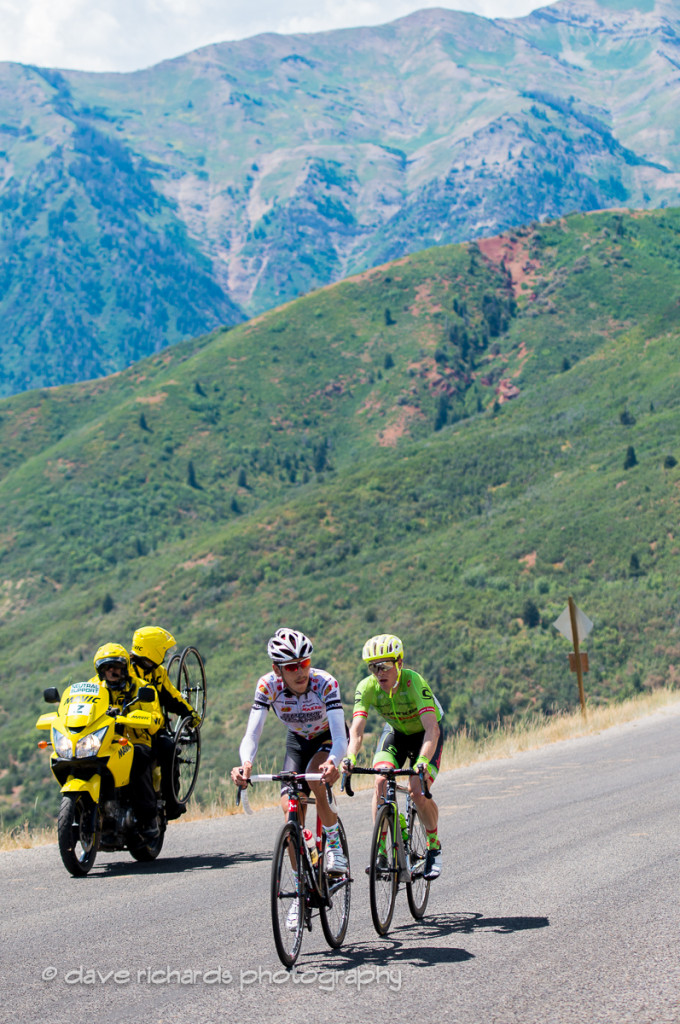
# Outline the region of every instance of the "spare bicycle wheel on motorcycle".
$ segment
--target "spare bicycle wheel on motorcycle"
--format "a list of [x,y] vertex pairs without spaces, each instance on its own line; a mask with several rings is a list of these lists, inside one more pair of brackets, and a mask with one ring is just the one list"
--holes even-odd
[[187,646],[182,652],[176,664],[174,657],[168,668],[172,667],[173,673],[172,680],[183,696],[191,705],[200,716],[202,725],[204,720],[207,706],[207,687],[205,671],[202,659],[196,648]]
[[170,787],[175,804],[185,806],[193,791],[197,780],[200,763],[201,747],[200,728],[192,728],[190,718],[185,718],[178,721],[174,736],[174,747],[170,770]]

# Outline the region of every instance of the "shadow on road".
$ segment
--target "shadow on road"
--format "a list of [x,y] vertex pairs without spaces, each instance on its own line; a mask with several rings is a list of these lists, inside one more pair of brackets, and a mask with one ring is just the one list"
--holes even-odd
[[349,969],[373,965],[384,966],[387,962],[393,967],[403,963],[412,966],[432,966],[462,962],[473,959],[473,954],[462,948],[419,945],[423,938],[422,932],[418,939],[413,933],[413,929],[409,930],[408,941],[403,941],[393,934],[401,929],[395,929],[387,937],[368,942],[349,943],[323,958],[324,967],[336,969]]
[[463,962],[474,958],[473,954],[462,948],[447,945],[439,946],[432,943],[437,940],[446,939],[457,934],[470,934],[483,929],[488,929],[500,934],[508,934],[523,930],[547,927],[550,923],[548,917],[486,917],[479,912],[431,915],[420,922],[412,922],[393,927],[386,937],[368,942],[348,943],[331,955],[325,954],[323,961],[325,968],[350,969],[375,964],[381,966],[388,962],[392,965],[403,963],[415,966],[433,966]]
[[550,923],[548,917],[527,917],[523,916],[509,917],[488,918],[481,914],[473,912],[472,913],[435,914],[423,921],[421,926],[427,928],[429,934],[440,934],[444,935],[450,932],[460,932],[469,934],[482,929],[487,928],[499,933],[512,933],[517,931],[547,927]]
[[271,853],[236,852],[231,854],[222,853],[206,855],[178,856],[163,858],[162,854],[158,860],[151,862],[136,862],[132,860],[118,861],[107,863],[97,861],[95,866],[87,877],[91,879],[106,877],[147,874],[184,873],[198,870],[215,869],[223,869],[245,863],[249,864],[260,861],[271,861]]

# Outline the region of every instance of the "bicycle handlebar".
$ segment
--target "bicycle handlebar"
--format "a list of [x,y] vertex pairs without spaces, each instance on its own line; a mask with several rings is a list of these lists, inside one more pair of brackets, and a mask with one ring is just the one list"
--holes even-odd
[[431,800],[432,796],[425,784],[424,775],[424,764],[420,769],[406,768],[397,769],[395,768],[372,768],[352,767],[351,773],[342,773],[341,790],[345,791],[351,798],[354,794],[350,781],[351,774],[372,775],[379,775],[387,779],[399,776],[418,776],[420,779],[422,795]]
[[[323,777],[321,773],[297,773],[292,771],[273,774],[259,774],[251,775],[247,782],[249,784],[260,781],[290,781],[294,780],[315,781],[321,781]],[[247,796],[247,786],[241,786],[237,784],[236,805],[238,808],[243,800],[243,806],[246,813],[252,813]]]
[[297,773],[293,771],[288,771],[272,774],[261,774],[251,775],[249,780],[250,782],[259,781],[290,781],[294,780],[313,781],[320,781],[323,777],[321,773]]

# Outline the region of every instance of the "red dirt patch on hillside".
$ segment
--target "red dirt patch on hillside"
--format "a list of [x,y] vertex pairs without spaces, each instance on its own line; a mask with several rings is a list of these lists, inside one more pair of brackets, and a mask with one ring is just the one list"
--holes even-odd
[[443,311],[442,305],[434,300],[431,293],[431,282],[426,282],[416,288],[415,298],[409,309],[410,314],[415,317],[419,317],[424,313],[430,313],[432,314]]
[[167,394],[166,392],[161,392],[157,394],[146,396],[137,396],[136,401],[143,404],[152,405],[158,405],[165,401]]
[[525,572],[527,572],[535,567],[537,557],[537,553],[535,550],[520,558],[517,560],[525,565]]
[[423,419],[423,412],[416,406],[403,406],[400,411],[397,420],[378,433],[378,445],[385,446],[396,446],[399,438],[409,432],[408,428],[411,421],[418,417]]
[[504,264],[510,276],[515,297],[519,294],[523,283],[529,283],[539,269],[539,264],[530,259],[526,240],[513,235],[502,235],[477,241],[478,247],[486,259],[499,265]]

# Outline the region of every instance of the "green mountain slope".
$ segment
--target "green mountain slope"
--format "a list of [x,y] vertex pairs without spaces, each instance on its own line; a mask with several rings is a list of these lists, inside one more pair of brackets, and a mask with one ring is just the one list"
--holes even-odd
[[621,4],[613,0],[564,0],[522,19],[492,21],[454,11],[424,10],[384,26],[307,35],[267,36],[209,47],[134,74],[88,74],[0,64],[0,315],[9,328],[0,338],[0,394],[102,375],[189,336],[243,319],[359,271],[431,246],[483,237],[535,219],[622,205],[638,208],[678,205],[680,172],[676,126],[680,26],[676,5],[663,0]]
[[[230,330],[180,345],[105,380],[13,397],[0,403],[2,529],[0,533],[0,632],[6,679],[0,713],[0,791],[5,822],[29,811],[36,821],[56,806],[32,734],[43,686],[90,674],[92,652],[107,638],[126,642],[138,624],[156,620],[205,653],[212,700],[205,732],[204,793],[233,762],[268,635],[283,621],[298,626],[314,637],[317,663],[335,671],[348,700],[361,670],[359,654],[365,636],[388,628],[403,635],[409,662],[428,675],[447,709],[447,728],[571,705],[578,695],[566,663],[567,645],[551,626],[571,594],[595,622],[586,687],[591,700],[606,701],[676,678],[678,647],[675,580],[679,459],[677,365],[680,310],[680,210],[643,214],[578,216],[481,243],[432,249],[340,283]],[[262,747],[265,761],[279,755],[283,729],[271,721]]]

